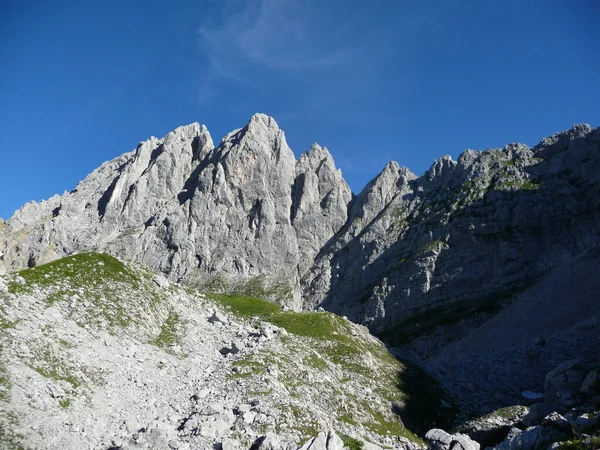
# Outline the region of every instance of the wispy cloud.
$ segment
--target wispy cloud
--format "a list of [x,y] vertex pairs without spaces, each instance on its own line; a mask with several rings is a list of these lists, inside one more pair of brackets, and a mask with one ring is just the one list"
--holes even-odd
[[218,3],[214,17],[207,17],[198,29],[199,44],[209,65],[209,77],[222,77],[251,85],[256,71],[265,70],[284,71],[330,67],[342,64],[351,57],[350,49],[340,44],[331,33],[324,33],[322,27],[326,25],[332,10],[330,2],[305,2],[293,0],[226,0]]

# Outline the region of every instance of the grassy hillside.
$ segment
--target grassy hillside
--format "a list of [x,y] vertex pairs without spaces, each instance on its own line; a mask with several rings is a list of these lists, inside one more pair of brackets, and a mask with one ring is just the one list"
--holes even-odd
[[[15,449],[23,436],[12,431],[26,429],[30,422],[55,415],[62,424],[70,415],[97,414],[93,406],[96,396],[111,395],[122,385],[132,389],[128,381],[144,374],[145,382],[136,381],[140,395],[147,395],[156,383],[164,383],[158,392],[190,398],[179,384],[210,362],[211,374],[207,379],[213,398],[228,398],[240,405],[259,405],[256,420],[249,422],[254,434],[274,433],[300,443],[326,427],[336,431],[356,449],[363,439],[392,447],[407,439],[422,445],[418,436],[433,426],[448,426],[455,412],[440,389],[416,367],[394,357],[382,342],[370,335],[367,329],[328,312],[301,313],[283,310],[276,304],[266,300],[242,295],[200,294],[157,279],[155,274],[137,264],[126,263],[106,254],[86,253],[72,256],[6,276],[9,293],[0,294],[0,338],[22,342],[0,360],[0,403],[8,406],[0,419],[2,440],[13,439]],[[240,351],[226,356],[219,354],[228,339],[239,340]],[[234,427],[227,432],[244,444],[250,442],[246,432]],[[215,310],[227,318],[223,324],[214,325],[207,319]],[[20,405],[12,414],[11,392],[18,394]],[[65,392],[49,396],[47,384]],[[141,407],[132,394],[130,407]],[[170,398],[160,399],[168,405],[175,401]],[[180,398],[178,410],[186,409]]]

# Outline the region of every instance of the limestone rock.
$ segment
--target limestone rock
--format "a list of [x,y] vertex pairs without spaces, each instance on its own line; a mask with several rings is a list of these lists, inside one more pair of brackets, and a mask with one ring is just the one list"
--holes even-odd
[[[591,370],[585,378],[581,386],[581,392],[585,394],[592,395],[600,392],[600,375],[598,370]],[[0,281],[0,292],[1,290],[1,283]]]
[[332,157],[326,148],[322,147],[315,143],[308,152],[302,154],[296,165],[296,176],[293,188],[293,204],[291,214],[292,222],[297,235],[299,250],[299,273],[304,274],[312,264],[314,258],[324,245],[345,223],[347,219],[347,207],[352,198],[350,189],[342,177],[341,171],[336,168]]
[[[302,278],[304,304],[306,308],[321,306],[367,325],[376,332],[394,329],[396,343],[408,342],[417,330],[402,323],[419,323],[422,327],[435,328],[419,321],[420,317],[434,317],[439,314],[428,314],[427,310],[461,304],[476,311],[493,296],[509,298],[512,293],[524,288],[529,280],[600,242],[600,237],[593,225],[598,204],[591,195],[599,190],[599,178],[594,168],[600,167],[600,155],[597,151],[600,132],[587,126],[578,126],[541,143],[533,149],[518,143],[480,152],[466,150],[455,163],[449,156],[441,158],[420,178],[391,162],[356,198],[344,227],[317,256],[314,265]],[[573,211],[578,211],[578,221],[571,222]],[[558,232],[556,224],[565,224]]]
[[480,450],[480,444],[472,440],[466,435],[458,434],[452,435],[440,429],[431,429],[426,433],[425,438],[434,450]]
[[564,440],[569,437],[558,429],[551,426],[540,426],[530,427],[525,430],[521,430],[517,428],[513,428],[505,440],[495,447],[499,450],[540,450],[545,449],[552,443]]
[[579,360],[575,358],[564,362],[547,374],[545,378],[545,389],[546,403],[552,405],[559,404],[567,408],[574,406],[577,402],[574,398],[578,393],[583,380],[583,373],[579,365]]
[[484,448],[493,446],[503,441],[512,427],[521,426],[527,415],[528,409],[522,406],[512,406],[490,413],[483,417],[469,421],[459,427],[460,432],[467,435],[473,440],[477,442]]
[[152,138],[140,144],[136,149],[102,165],[85,179],[72,191],[39,203],[27,203],[0,230],[1,267],[12,270],[38,265],[78,251],[93,249],[140,261],[168,275],[171,280],[193,279],[200,284],[219,282],[228,292],[237,289],[272,299],[296,308],[300,298],[298,278],[311,264],[315,255],[345,222],[351,193],[327,150],[316,145],[297,162],[274,118],[256,113],[245,127],[229,133],[216,148],[206,128],[196,123],[176,129],[162,139]]

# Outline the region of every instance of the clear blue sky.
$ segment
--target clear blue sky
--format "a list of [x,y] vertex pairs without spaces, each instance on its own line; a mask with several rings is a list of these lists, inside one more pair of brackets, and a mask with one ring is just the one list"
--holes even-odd
[[151,135],[160,137],[180,125],[196,121],[206,124],[217,143],[227,131],[243,126],[255,111],[275,116],[297,157],[315,141],[329,148],[353,191],[357,192],[392,159],[420,174],[437,158],[447,153],[455,157],[466,148],[484,149],[518,141],[533,145],[545,136],[582,122],[600,126],[600,2],[595,0],[411,1],[304,0],[46,1],[6,1],[0,3],[0,217],[7,218],[26,201],[43,199],[70,189],[101,163],[132,149]]

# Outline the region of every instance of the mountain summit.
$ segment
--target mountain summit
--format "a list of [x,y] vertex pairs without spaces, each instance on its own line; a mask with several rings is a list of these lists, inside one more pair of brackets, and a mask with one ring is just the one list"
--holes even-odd
[[290,306],[300,307],[299,279],[320,249],[346,223],[347,207],[352,195],[327,149],[315,145],[297,162],[274,118],[256,113],[245,127],[227,134],[216,148],[207,129],[197,123],[178,128],[161,139],[152,138],[139,144],[137,149],[104,164],[79,183],[72,192],[38,203],[27,203],[8,221],[0,239],[3,270],[14,270],[42,264],[75,252],[88,250],[105,251],[121,257],[138,260],[176,280],[194,277],[207,281],[229,284],[259,279],[267,292],[275,288],[279,299]]

